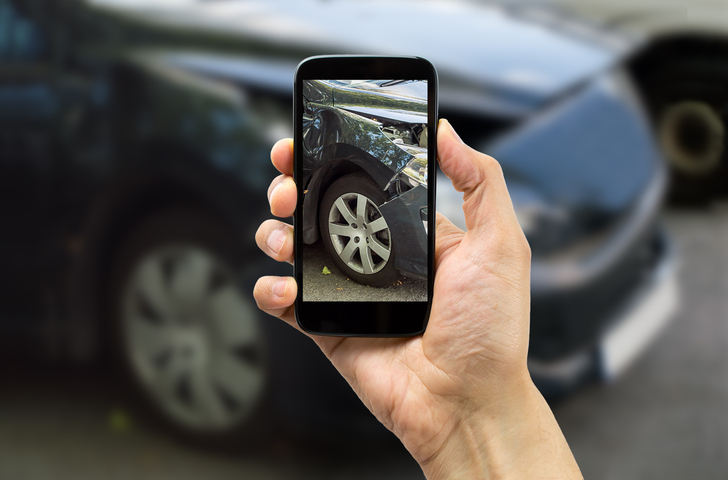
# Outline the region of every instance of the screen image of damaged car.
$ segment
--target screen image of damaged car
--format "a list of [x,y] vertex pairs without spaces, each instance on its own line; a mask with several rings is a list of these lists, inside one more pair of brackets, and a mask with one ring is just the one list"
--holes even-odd
[[[260,224],[271,217],[266,190],[277,173],[270,161],[273,142],[292,135],[292,84],[297,63],[308,56],[337,53],[423,56],[438,68],[439,114],[450,121],[466,143],[500,161],[517,216],[532,249],[529,370],[544,393],[568,393],[586,382],[617,378],[652,341],[675,310],[678,296],[674,249],[660,225],[659,213],[667,182],[667,170],[633,86],[623,69],[636,47],[619,36],[589,25],[554,26],[490,3],[456,2],[271,0],[255,1],[0,0],[0,329],[3,354],[37,352],[55,359],[89,363],[109,356],[138,412],[184,439],[218,445],[260,444],[264,435],[317,424],[320,431],[382,429],[312,341],[257,309],[251,290],[262,275],[291,275],[290,265],[278,265],[258,249],[254,236]],[[437,181],[437,210],[464,230],[463,197],[441,173],[425,179],[411,152],[426,146],[416,120],[383,116],[375,124],[363,109],[340,110],[310,98],[308,151],[331,144],[318,135],[351,135],[366,124],[375,138],[372,148],[387,148],[400,163],[393,169],[378,160],[358,163],[379,187],[405,196]],[[322,131],[314,111],[353,127]],[[417,277],[417,265],[397,264],[398,247],[392,235],[396,270]],[[330,190],[311,164],[311,189]],[[376,88],[403,91],[417,86],[412,82]],[[414,37],[402,18],[422,31],[439,33]],[[377,209],[387,202],[371,197]],[[305,233],[312,242],[316,224]]]
[[[320,237],[337,267],[348,277],[360,283],[379,287],[390,285],[402,275],[425,281],[427,273],[427,82],[407,80],[303,80],[303,181],[304,195],[303,236],[305,245],[313,243]],[[306,286],[304,281],[304,300],[306,296]]]

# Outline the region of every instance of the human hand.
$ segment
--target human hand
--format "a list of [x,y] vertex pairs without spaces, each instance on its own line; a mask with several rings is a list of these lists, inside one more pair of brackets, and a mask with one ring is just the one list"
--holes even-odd
[[[530,249],[514,213],[500,166],[495,160],[464,145],[447,121],[441,121],[438,130],[439,165],[458,191],[462,191],[467,233],[457,228],[441,214],[437,215],[434,294],[428,327],[422,336],[405,338],[375,338],[311,336],[373,414],[402,441],[430,478],[489,478],[497,473],[518,478],[580,478],[579,470],[547,405],[532,383],[526,366],[530,307]],[[272,162],[282,174],[272,182],[268,192],[272,213],[279,217],[291,217],[296,207],[296,189],[293,179],[293,147],[291,139],[279,141],[272,149]],[[256,283],[254,295],[259,308],[297,328],[293,308],[297,291],[295,280],[288,277],[263,277]],[[262,223],[255,237],[259,247],[276,261],[293,261],[293,227],[273,219]]]

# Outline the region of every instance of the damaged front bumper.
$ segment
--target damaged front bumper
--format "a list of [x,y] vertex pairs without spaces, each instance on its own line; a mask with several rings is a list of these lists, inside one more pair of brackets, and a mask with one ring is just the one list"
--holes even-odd
[[380,206],[379,209],[387,222],[391,234],[395,257],[395,268],[405,276],[423,280],[427,280],[427,233],[428,211],[428,191],[425,186],[420,185],[405,192]]

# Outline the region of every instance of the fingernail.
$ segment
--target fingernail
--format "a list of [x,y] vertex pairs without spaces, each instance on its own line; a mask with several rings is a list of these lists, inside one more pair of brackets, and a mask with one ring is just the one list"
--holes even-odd
[[465,144],[464,143],[458,134],[448,120],[444,120],[446,121],[451,132],[454,138],[460,142],[461,144]]
[[276,229],[271,233],[267,239],[266,243],[267,247],[277,255],[280,254],[281,251],[286,239],[286,235],[282,230]]
[[280,280],[279,280],[273,285],[272,290],[273,294],[278,297],[283,298],[285,295],[288,285],[288,280],[286,279],[282,279]]
[[281,181],[276,185],[270,193],[268,197],[269,203],[275,194],[278,189],[283,185],[283,182]]

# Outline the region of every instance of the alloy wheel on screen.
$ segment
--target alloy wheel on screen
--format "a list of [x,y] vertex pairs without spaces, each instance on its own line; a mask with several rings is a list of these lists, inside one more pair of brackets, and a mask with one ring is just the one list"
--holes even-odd
[[363,274],[373,274],[379,272],[386,266],[391,254],[391,245],[389,228],[384,218],[376,205],[364,195],[356,193],[348,193],[341,196],[335,201],[330,210],[328,222],[330,238],[335,249],[341,260],[355,272]]

